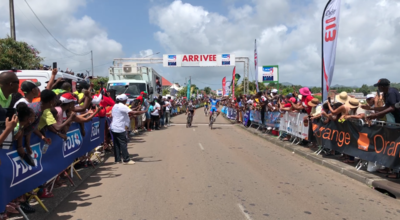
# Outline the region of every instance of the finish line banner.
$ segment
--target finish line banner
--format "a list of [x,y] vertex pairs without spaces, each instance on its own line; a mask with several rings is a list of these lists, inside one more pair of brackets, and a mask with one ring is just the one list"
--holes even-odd
[[329,121],[326,125],[319,120],[314,120],[312,124],[312,129],[314,133],[314,136],[323,147],[365,160],[377,163],[396,170],[400,170],[400,159],[399,155],[400,147],[400,128],[392,128],[384,126],[373,126],[369,127],[366,125],[363,126],[351,121],[346,121],[343,123]]
[[16,145],[10,150],[0,149],[0,200],[0,212],[4,210],[8,202],[26,193],[31,191],[51,179],[72,164],[75,159],[89,152],[102,143],[104,139],[104,118],[100,119],[96,117],[90,122],[85,123],[84,127],[86,132],[85,137],[81,133],[79,123],[73,123],[67,133],[67,140],[65,141],[52,132],[47,132],[45,137],[52,138],[52,143],[43,155],[42,151],[44,143],[39,137],[33,134],[30,141],[33,154],[31,155],[36,165],[35,167],[30,166],[21,159],[16,150]]

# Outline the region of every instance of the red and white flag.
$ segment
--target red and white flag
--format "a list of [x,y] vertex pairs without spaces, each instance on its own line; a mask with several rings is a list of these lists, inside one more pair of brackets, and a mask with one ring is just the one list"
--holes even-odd
[[257,48],[256,39],[255,42],[254,56],[255,72],[255,78],[256,88],[257,92],[259,92],[258,79],[258,57]]
[[224,77],[222,81],[222,90],[223,96],[225,96],[226,88],[226,77]]
[[322,28],[323,26],[322,35],[322,95],[323,101],[327,99],[330,86],[332,81],[334,70],[335,63],[337,42],[339,26],[339,21],[341,0],[330,0],[327,4],[324,11],[322,21]]

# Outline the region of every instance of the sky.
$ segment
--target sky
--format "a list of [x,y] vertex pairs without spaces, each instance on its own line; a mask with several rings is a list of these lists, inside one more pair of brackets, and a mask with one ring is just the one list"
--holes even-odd
[[[14,0],[17,40],[27,42],[41,52],[41,56],[45,57],[44,64],[50,65],[55,61],[62,70],[68,68],[75,72],[83,72],[91,69],[91,59],[89,51],[93,51],[95,75],[106,76],[114,58],[143,57],[158,53],[151,57],[160,57],[164,54],[206,54],[231,53],[237,56],[250,58],[250,79],[254,81],[254,39],[258,42],[259,65],[279,65],[280,81],[309,86],[321,86],[321,19],[326,0],[173,0],[64,0],[60,1],[48,0]],[[393,82],[400,82],[400,0],[342,0],[335,70],[332,85],[337,84],[351,86],[371,85],[377,82],[379,78],[387,78]],[[185,78],[192,77],[192,82],[200,88],[208,86],[214,89],[221,88],[222,77],[231,77],[233,67],[181,68],[166,68],[155,63],[152,67],[169,81],[184,84]],[[10,36],[8,1],[0,1],[0,38]],[[51,33],[67,50],[57,43],[43,27],[26,4],[26,1]],[[243,64],[237,64],[237,72],[243,76]]]

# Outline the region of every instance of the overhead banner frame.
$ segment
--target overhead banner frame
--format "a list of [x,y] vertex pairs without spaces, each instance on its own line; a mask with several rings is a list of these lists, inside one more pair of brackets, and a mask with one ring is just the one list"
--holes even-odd
[[225,53],[221,54],[163,54],[163,66],[166,67],[215,67],[232,66],[236,66],[235,58],[236,58],[234,54]]

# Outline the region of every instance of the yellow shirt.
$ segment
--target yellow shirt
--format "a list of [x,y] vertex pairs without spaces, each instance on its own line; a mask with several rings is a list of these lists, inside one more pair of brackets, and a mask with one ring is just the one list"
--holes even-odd
[[38,129],[40,130],[46,126],[49,126],[57,123],[57,122],[52,114],[50,109],[45,109],[40,119],[39,126],[38,124]]
[[[84,93],[80,93],[77,91],[75,91],[74,94],[77,95],[79,100],[78,101],[84,97]],[[85,104],[83,103],[79,104],[81,105]]]
[[10,107],[11,99],[12,101],[12,96],[10,95],[6,98],[3,93],[0,87],[0,103],[1,107],[5,108],[9,108]]

